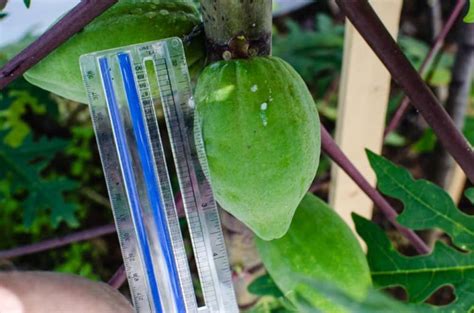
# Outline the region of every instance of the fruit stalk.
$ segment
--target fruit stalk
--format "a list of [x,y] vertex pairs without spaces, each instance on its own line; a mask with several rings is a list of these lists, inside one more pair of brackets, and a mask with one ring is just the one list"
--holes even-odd
[[225,60],[240,58],[248,58],[254,56],[266,56],[271,54],[272,14],[272,0],[243,0],[239,1],[231,0],[201,0],[201,8],[207,41],[208,56],[210,61]]

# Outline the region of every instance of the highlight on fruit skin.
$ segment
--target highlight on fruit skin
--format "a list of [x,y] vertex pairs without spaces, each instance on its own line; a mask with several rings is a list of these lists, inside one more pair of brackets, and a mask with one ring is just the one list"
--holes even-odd
[[294,298],[298,295],[309,301],[311,305],[323,312],[340,313],[346,313],[347,311],[321,294],[301,278],[320,283],[327,283],[331,286],[339,288],[355,299],[363,300],[372,284],[370,269],[363,251],[357,239],[351,230],[338,214],[324,202],[308,192],[303,199],[298,207],[289,230],[286,235],[279,239],[271,241],[266,241],[256,238],[256,244],[261,258],[268,272],[282,292],[298,306],[298,301]]
[[[177,36],[182,38],[192,32],[195,26],[200,23],[200,16],[195,7],[191,4],[180,2],[150,3],[126,3],[119,2],[89,24],[83,30],[72,37],[31,69],[24,74],[25,79],[34,85],[59,95],[67,99],[82,103],[88,103],[87,96],[83,83],[79,65],[80,56],[88,53]],[[196,74],[202,68],[205,58],[204,35],[202,34],[185,43],[186,56],[191,75]]]
[[318,168],[320,151],[320,124],[316,106],[303,80],[289,64],[277,57],[255,57],[248,59],[242,59],[217,62],[207,67],[198,78],[195,95],[196,105],[196,122],[200,130],[197,135],[202,137],[209,167],[211,183],[216,199],[222,207],[243,222],[261,238],[271,240],[283,236],[289,228],[294,212],[312,182]]

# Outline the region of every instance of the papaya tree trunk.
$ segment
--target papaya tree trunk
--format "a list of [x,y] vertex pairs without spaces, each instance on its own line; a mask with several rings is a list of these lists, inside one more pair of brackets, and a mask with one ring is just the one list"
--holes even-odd
[[207,42],[208,56],[210,61],[225,60],[270,55],[271,51],[272,19],[272,0],[200,0]]

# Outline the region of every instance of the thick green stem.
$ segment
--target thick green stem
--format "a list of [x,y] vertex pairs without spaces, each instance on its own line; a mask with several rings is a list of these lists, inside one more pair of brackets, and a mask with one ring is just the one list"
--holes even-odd
[[224,59],[248,58],[254,56],[259,56],[270,55],[271,51],[272,15],[272,0],[201,0],[201,8],[204,21],[204,26],[206,34],[209,60],[214,61]]

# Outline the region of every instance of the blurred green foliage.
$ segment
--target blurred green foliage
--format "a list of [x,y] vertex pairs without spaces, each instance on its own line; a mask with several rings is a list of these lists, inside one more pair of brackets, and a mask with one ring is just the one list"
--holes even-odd
[[[111,214],[108,207],[99,204],[83,191],[85,185],[100,195],[105,189],[90,120],[87,113],[87,106],[69,103],[27,83],[24,79],[18,78],[0,93],[0,230],[0,250],[12,248],[67,234],[74,228],[96,226],[110,222]],[[93,279],[108,279],[118,265],[108,268],[102,266],[104,255],[111,254],[103,239],[82,243],[77,243],[66,247],[29,256],[20,257],[14,260],[15,267],[26,269],[36,269],[53,270],[80,274]],[[34,36],[28,34],[17,43],[0,48],[0,66],[33,40]]]
[[[8,188],[7,193],[21,199],[21,205],[23,208],[23,219],[25,227],[30,227],[41,210],[50,210],[50,223],[55,229],[61,221],[67,222],[69,226],[75,227],[79,225],[75,215],[76,205],[65,200],[63,193],[77,188],[77,184],[72,180],[53,172],[43,176],[44,169],[52,162],[54,156],[67,145],[66,141],[58,139],[49,140],[43,137],[34,142],[30,135],[24,140],[15,143],[15,147],[10,146],[7,141],[8,137],[4,136],[0,132],[0,176],[8,181]],[[4,197],[0,197],[0,201]]]
[[464,19],[465,22],[468,23],[474,23],[474,0],[470,0],[469,3],[469,10],[467,14]]
[[284,59],[293,66],[314,91],[318,95],[322,95],[328,88],[331,83],[339,74],[342,62],[344,39],[344,25],[336,25],[330,17],[320,14],[315,18],[315,30],[307,30],[295,22],[290,20],[286,24],[288,29],[287,33],[276,33],[273,39],[273,54]]

